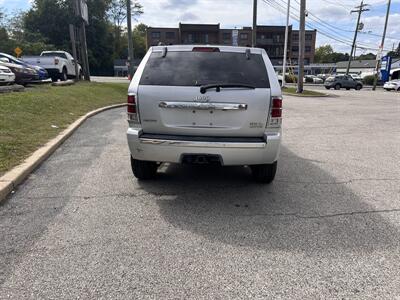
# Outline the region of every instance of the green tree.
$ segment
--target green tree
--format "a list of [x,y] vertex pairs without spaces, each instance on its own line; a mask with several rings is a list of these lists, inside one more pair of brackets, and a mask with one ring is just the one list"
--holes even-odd
[[[122,27],[127,18],[127,4],[126,0],[112,0],[108,9],[107,14],[108,18],[114,25],[114,58],[124,58],[127,53],[126,49],[127,47],[127,36]],[[131,10],[131,14],[133,19],[137,21],[138,16],[143,15],[143,8],[140,3],[136,1],[132,3]]]
[[315,51],[315,62],[318,63],[324,63],[329,62],[329,61],[331,57],[334,52],[332,46],[330,45],[325,45],[318,47]]
[[368,54],[363,54],[356,57],[356,60],[374,60],[376,59],[376,55],[372,53],[366,53]]
[[147,49],[146,44],[146,33],[148,26],[142,23],[139,23],[141,24],[136,25],[133,31],[133,36],[134,56],[136,58],[143,58],[146,53]]
[[338,52],[334,52],[334,51],[331,45],[325,45],[317,48],[315,52],[315,62],[318,63],[335,63],[340,61],[344,61],[348,60],[349,56],[346,52],[346,54]]

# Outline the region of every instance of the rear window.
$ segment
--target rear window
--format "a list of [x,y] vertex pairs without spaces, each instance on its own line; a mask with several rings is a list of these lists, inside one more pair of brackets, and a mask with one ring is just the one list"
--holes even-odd
[[48,57],[54,57],[56,56],[62,58],[67,59],[67,57],[65,53],[49,52],[45,53],[41,53],[43,54],[40,56]]
[[169,51],[164,58],[161,52],[152,53],[144,69],[140,82],[141,85],[186,86],[198,86],[206,84],[221,83],[249,84],[259,88],[269,88],[269,81],[265,65],[262,56],[258,54],[250,54],[250,59],[247,58],[245,53],[220,52],[175,52]]

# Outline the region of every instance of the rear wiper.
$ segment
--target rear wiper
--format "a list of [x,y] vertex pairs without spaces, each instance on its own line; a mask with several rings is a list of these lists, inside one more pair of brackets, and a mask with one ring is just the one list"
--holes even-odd
[[225,83],[222,83],[218,84],[212,84],[202,85],[200,88],[200,93],[205,94],[207,89],[216,88],[216,91],[219,92],[221,88],[235,88],[237,87],[242,88],[255,89],[256,87],[252,85],[247,84]]

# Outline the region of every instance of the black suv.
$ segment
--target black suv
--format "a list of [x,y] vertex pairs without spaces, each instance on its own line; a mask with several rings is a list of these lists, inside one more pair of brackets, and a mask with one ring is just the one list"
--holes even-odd
[[333,88],[336,90],[338,90],[342,88],[346,88],[346,90],[351,90],[349,89],[353,88],[357,90],[360,90],[363,86],[361,82],[353,79],[351,76],[347,75],[334,75],[336,76],[331,76],[327,78],[324,84],[325,88],[328,89]]

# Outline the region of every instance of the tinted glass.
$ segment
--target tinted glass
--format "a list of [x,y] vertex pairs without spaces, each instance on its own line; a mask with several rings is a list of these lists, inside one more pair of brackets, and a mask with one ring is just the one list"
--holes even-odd
[[60,53],[51,52],[47,53],[43,53],[42,57],[43,56],[50,57],[54,57],[56,56],[62,58],[67,59],[67,57],[64,53]]
[[189,86],[196,86],[215,83],[225,83],[248,84],[252,85],[258,88],[269,88],[269,82],[265,65],[261,55],[255,54],[251,54],[248,60],[245,53],[217,52],[170,52],[163,58],[161,53],[152,53],[145,67],[140,83],[142,85]]

